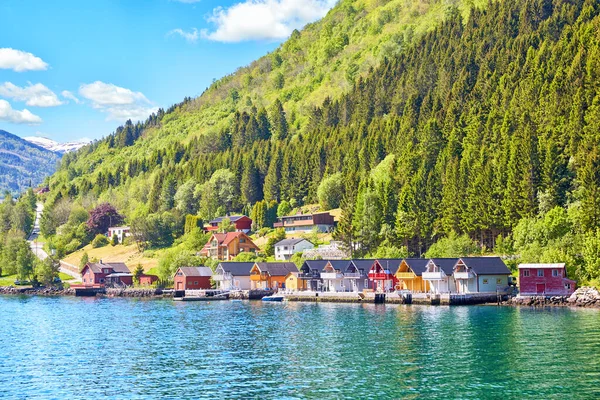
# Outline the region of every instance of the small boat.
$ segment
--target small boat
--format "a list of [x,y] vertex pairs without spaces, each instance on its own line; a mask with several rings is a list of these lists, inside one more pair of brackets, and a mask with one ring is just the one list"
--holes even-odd
[[266,296],[262,298],[262,301],[269,302],[281,302],[284,300],[284,296],[282,295],[272,295],[270,296]]

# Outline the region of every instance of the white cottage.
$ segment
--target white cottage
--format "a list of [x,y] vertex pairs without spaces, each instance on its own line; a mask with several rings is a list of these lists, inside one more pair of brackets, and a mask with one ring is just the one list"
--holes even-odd
[[345,287],[344,280],[344,276],[343,272],[346,268],[349,262],[350,261],[336,260],[329,260],[323,269],[320,275],[323,285],[324,290],[331,292],[339,292],[350,291]]
[[217,267],[213,276],[213,280],[217,282],[217,288],[221,290],[251,290],[251,283],[250,272],[255,263],[253,262],[222,262]]
[[431,293],[439,294],[442,293],[456,293],[456,284],[453,276],[454,268],[459,259],[455,258],[435,258],[428,261],[425,271],[422,274],[422,280],[429,282],[429,288]]
[[303,238],[292,238],[290,239],[285,239],[275,244],[275,259],[279,261],[285,261],[290,260],[293,254],[297,253],[302,252],[306,250],[314,249],[315,246],[309,241]]

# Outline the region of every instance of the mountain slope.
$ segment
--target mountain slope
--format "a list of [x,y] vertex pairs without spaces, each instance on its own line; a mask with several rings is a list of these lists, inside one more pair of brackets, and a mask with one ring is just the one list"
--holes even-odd
[[0,192],[4,193],[7,189],[16,195],[32,185],[34,187],[42,183],[45,178],[53,173],[60,158],[57,154],[29,142],[5,131],[0,130]]
[[84,140],[61,143],[55,141],[44,137],[33,136],[31,137],[24,137],[23,139],[38,146],[57,153],[62,154],[75,151],[90,143],[89,141],[84,141]]

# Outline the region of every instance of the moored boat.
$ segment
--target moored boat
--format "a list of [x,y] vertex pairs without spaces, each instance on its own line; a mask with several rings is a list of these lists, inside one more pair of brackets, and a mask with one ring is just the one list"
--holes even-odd
[[262,301],[269,302],[281,302],[284,300],[284,296],[282,295],[272,295],[270,296],[266,296],[262,298]]

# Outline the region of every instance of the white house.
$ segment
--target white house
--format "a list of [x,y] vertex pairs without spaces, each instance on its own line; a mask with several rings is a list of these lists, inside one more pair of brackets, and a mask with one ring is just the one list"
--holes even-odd
[[348,265],[349,261],[337,260],[330,260],[325,266],[321,272],[320,276],[322,280],[324,289],[330,292],[342,292],[347,291],[344,282],[344,271]]
[[116,235],[119,243],[123,243],[124,238],[129,237],[130,235],[130,227],[126,226],[122,226],[120,227],[109,227],[108,229],[108,233],[107,235],[109,239],[111,239]]
[[217,267],[213,276],[213,280],[217,282],[217,288],[221,290],[251,290],[251,283],[250,272],[255,263],[253,262],[222,262]]
[[422,279],[429,282],[429,287],[431,292],[436,294],[445,293],[456,293],[456,284],[453,276],[454,268],[459,259],[454,258],[437,258],[435,259],[430,259],[427,264],[425,271],[422,274]]
[[275,259],[279,261],[283,261],[290,260],[293,254],[306,250],[313,249],[315,246],[309,241],[303,238],[289,239],[285,239],[275,244]]

